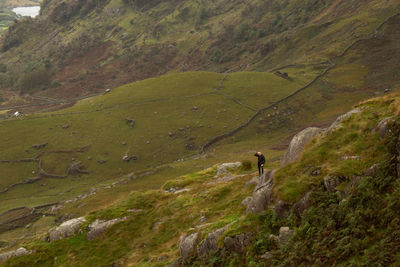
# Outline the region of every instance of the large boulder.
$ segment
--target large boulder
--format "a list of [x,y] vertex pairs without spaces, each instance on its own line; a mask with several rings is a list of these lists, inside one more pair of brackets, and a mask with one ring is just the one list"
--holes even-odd
[[219,249],[218,242],[219,237],[223,235],[225,231],[227,231],[229,225],[226,226],[218,229],[208,234],[208,237],[198,246],[197,251],[198,255],[201,257],[208,256],[213,252],[218,250]]
[[320,128],[314,127],[309,127],[295,135],[291,141],[287,151],[286,152],[281,162],[281,167],[282,167],[290,163],[297,161],[300,157],[303,150],[306,145],[312,138],[316,136],[324,130]]
[[256,187],[253,193],[251,201],[249,201],[246,211],[247,213],[252,212],[250,213],[258,214],[266,210],[271,203],[272,202],[273,180],[275,170],[273,171],[269,171],[263,174],[258,185]]
[[74,235],[79,231],[80,227],[87,220],[83,217],[78,217],[80,218],[77,218],[66,221],[57,227],[49,231],[49,239],[47,239],[51,242],[67,238]]
[[343,115],[339,116],[331,125],[327,130],[328,133],[340,128],[341,126],[342,128],[342,122],[346,119],[350,118],[353,114],[357,114],[361,112],[361,109],[357,108],[356,108],[352,110]]
[[224,247],[229,251],[235,252],[239,254],[241,254],[244,252],[245,248],[251,245],[252,238],[252,234],[250,233],[242,233],[231,237],[230,236],[225,238],[224,241]]
[[232,163],[223,163],[218,165],[217,167],[217,171],[216,176],[219,176],[224,175],[228,173],[230,169],[234,169],[239,167],[243,164],[240,162],[236,162]]
[[115,224],[126,220],[128,218],[126,217],[122,218],[118,218],[106,221],[104,220],[99,220],[97,219],[89,225],[89,230],[86,236],[87,240],[93,240],[97,238],[104,232],[109,228]]
[[22,247],[15,250],[3,253],[0,254],[0,262],[3,262],[11,258],[26,255],[32,253],[26,249]]
[[198,233],[194,233],[188,236],[183,236],[180,238],[179,245],[180,256],[184,261],[194,256],[195,255],[196,247],[198,239]]

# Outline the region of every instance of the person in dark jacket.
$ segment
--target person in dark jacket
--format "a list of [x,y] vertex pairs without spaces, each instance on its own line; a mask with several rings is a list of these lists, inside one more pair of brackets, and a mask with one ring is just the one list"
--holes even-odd
[[265,159],[264,155],[260,152],[257,152],[254,156],[258,157],[258,164],[259,176],[260,176],[264,173],[264,169],[263,168],[265,163]]

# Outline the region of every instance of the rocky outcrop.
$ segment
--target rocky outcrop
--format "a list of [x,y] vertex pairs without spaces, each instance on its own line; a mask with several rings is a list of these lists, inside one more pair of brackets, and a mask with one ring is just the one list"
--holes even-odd
[[295,135],[291,141],[289,146],[281,162],[281,167],[282,167],[290,163],[297,161],[300,157],[303,150],[306,145],[312,138],[316,136],[320,133],[324,131],[323,129],[315,127],[309,127]]
[[328,134],[329,133],[333,131],[342,127],[342,122],[346,119],[350,118],[353,114],[357,114],[361,112],[361,109],[357,108],[355,108],[347,113],[338,117],[335,121],[335,122],[331,124],[331,125],[327,130]]
[[67,172],[66,170],[67,175],[76,175],[82,174],[86,174],[90,173],[86,171],[85,172],[84,167],[81,162],[76,162],[78,163],[73,163],[68,167]]
[[234,169],[240,167],[242,165],[241,162],[236,162],[232,163],[227,163],[219,164],[217,167],[217,171],[216,176],[219,176],[227,174],[229,171],[229,169]]
[[244,249],[250,245],[251,245],[252,239],[252,234],[250,233],[242,233],[235,236],[230,237],[226,237],[224,240],[224,247],[229,251],[235,252],[239,254],[241,254],[246,250]]
[[393,121],[394,120],[390,117],[384,119],[379,122],[376,128],[374,128],[372,132],[374,133],[378,133],[379,137],[382,139],[387,138],[391,130],[390,127],[390,125]]
[[287,203],[281,200],[280,200],[274,205],[273,209],[276,215],[281,218],[287,217],[290,209],[290,205]]
[[209,233],[207,238],[198,246],[197,251],[198,255],[201,257],[208,256],[213,252],[217,251],[219,249],[218,242],[219,237],[223,235],[224,232],[228,229],[229,225],[228,225],[224,227],[213,231],[214,232]]
[[26,255],[31,253],[32,252],[22,247],[20,248],[19,249],[3,253],[0,254],[0,262],[3,262],[11,258]]
[[89,225],[89,230],[86,236],[87,240],[91,241],[92,240],[96,239],[104,232],[109,228],[115,224],[126,220],[129,218],[127,217],[123,217],[125,218],[118,218],[111,220],[108,221],[100,220],[97,219]]
[[49,233],[48,241],[51,242],[59,240],[70,237],[74,235],[79,231],[80,227],[87,220],[83,217],[79,217],[79,218],[72,219],[65,222],[55,228],[50,230]]
[[184,261],[194,256],[196,252],[196,247],[198,239],[198,233],[194,233],[188,236],[182,236],[180,239],[179,243],[179,247],[180,255],[183,260]]
[[336,187],[342,183],[340,182],[342,182],[340,177],[333,175],[328,175],[324,177],[324,184],[325,188],[327,191],[332,193],[336,191]]
[[256,214],[258,214],[266,210],[271,203],[272,199],[273,181],[275,170],[271,171],[269,171],[263,174],[258,185],[256,187],[254,191],[251,199],[248,204],[246,211],[246,212],[250,212]]

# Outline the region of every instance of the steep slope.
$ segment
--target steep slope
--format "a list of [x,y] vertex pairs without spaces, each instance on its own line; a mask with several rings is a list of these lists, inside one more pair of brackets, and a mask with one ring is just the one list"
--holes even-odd
[[[264,210],[246,214],[244,206],[249,205],[246,196],[250,195],[255,179],[248,183],[254,175],[244,169],[247,164],[240,168],[226,169],[221,165],[167,182],[162,189],[131,193],[129,197],[109,208],[97,211],[86,217],[87,222],[80,226],[81,232],[67,239],[50,242],[38,241],[25,245],[33,254],[10,259],[5,266],[31,265],[35,266],[100,265],[164,266],[175,260],[179,248],[181,257],[173,266],[226,266],[239,265],[254,266],[348,265],[373,262],[384,265],[398,265],[397,251],[400,245],[396,234],[399,230],[398,220],[399,190],[398,175],[400,164],[399,118],[400,95],[395,95],[370,100],[357,105],[357,111],[343,117],[309,143],[297,161],[278,169],[272,176],[272,180],[267,180],[271,172],[258,182],[252,199],[266,186],[269,198]],[[90,232],[96,219],[107,221],[118,218],[124,218],[116,224],[96,234]]]

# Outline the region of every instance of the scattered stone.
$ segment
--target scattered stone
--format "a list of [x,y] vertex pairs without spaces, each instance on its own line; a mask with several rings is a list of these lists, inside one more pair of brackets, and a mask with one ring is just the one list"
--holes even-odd
[[138,159],[136,155],[128,156],[130,155],[124,155],[122,159],[124,160],[122,161],[128,162],[132,161],[136,161]]
[[128,209],[127,211],[131,213],[138,213],[144,211],[141,209]]
[[88,158],[88,160],[92,160],[92,157],[88,156],[87,160]]
[[315,127],[309,127],[295,135],[291,141],[287,151],[286,152],[283,158],[281,163],[281,167],[282,167],[288,164],[296,161],[299,159],[304,148],[309,141],[320,133],[324,131],[323,129]]
[[198,233],[194,233],[188,236],[182,236],[180,237],[179,246],[180,255],[184,261],[194,256],[195,254],[196,245],[198,240]]
[[367,171],[366,169],[363,174],[366,176],[375,177],[377,176],[379,169],[379,165],[377,164],[372,165],[369,169],[368,167]]
[[125,119],[127,123],[128,123],[131,128],[133,128],[135,126],[136,122],[135,120],[130,118],[127,118]]
[[104,164],[108,161],[104,160],[98,160],[97,163],[100,164]]
[[84,167],[81,162],[76,162],[78,163],[73,163],[68,167],[67,172],[66,170],[67,175],[75,175],[84,174],[88,174],[88,172],[83,170],[84,168]]
[[183,189],[177,190],[172,193],[177,194],[178,194],[191,191],[191,189],[189,188],[185,188]]
[[198,221],[200,223],[205,223],[207,221],[207,217],[203,215],[203,216],[200,217]]
[[146,141],[146,144],[150,144],[150,141]]
[[311,171],[311,175],[314,176],[320,176],[321,174],[321,167],[318,167],[316,168]]
[[126,142],[122,142],[121,144],[122,146],[126,146],[128,144]]
[[353,115],[353,114],[357,114],[361,112],[361,109],[357,108],[355,108],[347,113],[338,117],[335,121],[327,130],[328,133],[335,130],[340,128],[341,126],[342,128],[342,122],[346,119],[347,119]]
[[118,218],[111,220],[108,221],[100,220],[97,219],[89,225],[89,230],[86,236],[87,240],[91,241],[92,240],[96,239],[104,232],[109,228],[115,224],[120,222],[125,221],[129,218],[127,217],[123,217],[125,218]]
[[62,128],[64,129],[68,129],[69,127],[69,125],[63,125]]
[[265,260],[270,260],[272,258],[272,254],[269,252],[264,253],[261,257],[261,258]]
[[294,234],[294,230],[292,230],[288,227],[281,227],[279,231],[279,242],[280,246],[283,246],[287,244],[290,239]]
[[179,128],[179,131],[184,131],[186,129],[182,128]]
[[40,149],[44,148],[49,144],[47,143],[43,143],[41,144],[36,144],[32,145],[32,148],[36,149]]
[[247,207],[252,200],[252,197],[249,196],[247,197],[242,201],[240,205],[243,206]]
[[67,238],[76,234],[80,228],[80,226],[87,220],[83,217],[79,217],[81,218],[77,218],[64,222],[60,225],[54,229],[49,230],[49,242],[51,242]]
[[168,132],[168,136],[171,137],[175,136],[174,135],[172,132]]
[[197,106],[193,106],[192,109],[193,113],[194,112],[198,111],[198,107]]
[[26,249],[22,247],[15,250],[3,253],[0,254],[0,262],[3,262],[11,258],[26,255],[31,253],[31,251],[29,251]]
[[229,169],[233,169],[238,168],[242,165],[241,162],[236,162],[232,163],[223,163],[218,165],[217,168],[217,172],[216,176],[219,176],[225,174],[229,172]]
[[360,160],[361,158],[361,156],[343,156],[339,159],[343,161],[346,160]]

